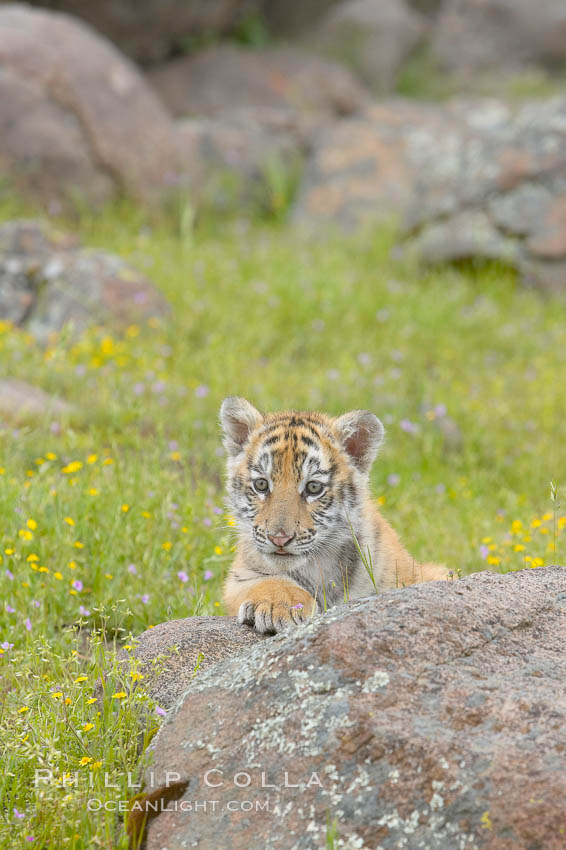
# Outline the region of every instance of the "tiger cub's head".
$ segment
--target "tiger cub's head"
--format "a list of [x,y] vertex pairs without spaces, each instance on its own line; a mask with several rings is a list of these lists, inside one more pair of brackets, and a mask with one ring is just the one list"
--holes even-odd
[[362,503],[366,497],[369,472],[384,434],[383,425],[376,416],[366,411],[356,410],[335,418],[323,414],[288,411],[263,415],[242,397],[228,397],[221,405],[220,418],[227,455],[227,485],[231,507],[241,536],[250,539],[270,564],[289,569],[298,565],[298,560],[314,558],[340,545],[356,526]]

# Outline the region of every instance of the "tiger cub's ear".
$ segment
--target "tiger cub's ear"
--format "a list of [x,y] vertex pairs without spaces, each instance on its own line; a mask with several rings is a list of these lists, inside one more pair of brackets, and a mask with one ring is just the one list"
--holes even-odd
[[333,420],[333,426],[345,450],[356,467],[362,472],[368,472],[377,454],[378,449],[383,440],[385,431],[383,424],[374,414],[363,410],[356,410],[347,413]]
[[230,396],[223,401],[220,410],[220,422],[224,436],[224,446],[229,456],[234,457],[240,453],[247,442],[251,433],[263,422],[263,415],[243,397]]

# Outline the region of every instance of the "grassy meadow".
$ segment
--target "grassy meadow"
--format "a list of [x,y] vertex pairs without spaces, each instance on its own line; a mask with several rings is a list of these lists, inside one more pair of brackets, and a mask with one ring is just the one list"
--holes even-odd
[[[386,227],[351,237],[329,232],[316,238],[276,222],[221,219],[193,230],[187,213],[160,219],[126,205],[74,222],[86,245],[122,254],[153,280],[173,305],[170,318],[128,328],[121,336],[97,327],[76,338],[64,332],[43,349],[25,332],[0,324],[0,372],[30,382],[71,402],[76,412],[66,419],[0,425],[0,799],[0,847],[13,848],[127,848],[122,812],[88,812],[87,799],[127,800],[126,772],[138,777],[138,718],[145,716],[145,744],[161,723],[162,710],[146,697],[134,662],[126,685],[113,674],[112,646],[131,646],[136,634],[164,620],[198,614],[222,614],[221,585],[232,556],[233,532],[224,506],[223,465],[217,422],[219,404],[228,393],[244,395],[260,408],[318,408],[332,413],[366,407],[385,422],[388,437],[372,473],[375,497],[416,558],[441,561],[462,574],[484,568],[506,571],[566,561],[566,504],[558,506],[566,467],[566,310],[564,303],[523,289],[509,269],[490,266],[417,270],[408,259],[391,260],[394,232]],[[53,781],[34,788],[34,769],[53,772]],[[104,673],[104,704],[96,703],[93,687]],[[558,500],[550,499],[550,481],[558,484]],[[6,205],[0,219],[14,215],[13,207]]]

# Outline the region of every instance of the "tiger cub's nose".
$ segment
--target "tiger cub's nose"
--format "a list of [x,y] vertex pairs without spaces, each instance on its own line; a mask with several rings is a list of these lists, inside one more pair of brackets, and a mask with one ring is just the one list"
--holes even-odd
[[294,535],[287,535],[283,530],[279,530],[275,535],[268,534],[268,538],[273,544],[279,548],[285,547],[294,537]]

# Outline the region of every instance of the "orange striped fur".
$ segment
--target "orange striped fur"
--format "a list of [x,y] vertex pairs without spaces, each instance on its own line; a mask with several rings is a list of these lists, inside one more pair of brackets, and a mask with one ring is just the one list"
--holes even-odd
[[367,411],[355,411],[333,418],[321,413],[287,411],[263,415],[244,399],[230,396],[222,404],[220,416],[227,456],[227,486],[231,512],[235,518],[239,537],[236,556],[225,583],[224,600],[228,611],[261,632],[276,632],[309,619],[314,613],[340,603],[372,594],[377,590],[446,578],[447,570],[440,565],[416,563],[377,508],[369,493],[369,473],[385,431],[379,419]]

